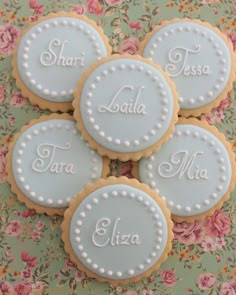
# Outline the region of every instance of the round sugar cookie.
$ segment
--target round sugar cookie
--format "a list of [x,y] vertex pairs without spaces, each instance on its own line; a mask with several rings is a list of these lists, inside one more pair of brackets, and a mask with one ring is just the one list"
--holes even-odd
[[44,212],[50,215],[55,214],[63,215],[65,209],[72,198],[79,191],[88,183],[95,181],[101,177],[105,177],[108,172],[108,160],[101,157],[85,143],[76,127],[73,117],[66,114],[60,115],[54,114],[49,116],[43,116],[37,120],[33,120],[16,135],[10,145],[7,157],[7,164],[8,180],[11,185],[12,191],[16,194],[20,201],[24,202],[29,208],[33,208],[40,213]]
[[110,177],[105,180],[99,180],[93,184],[87,186],[84,190],[80,192],[70,204],[64,215],[64,220],[62,224],[62,239],[65,244],[65,249],[70,255],[71,260],[76,264],[80,270],[85,271],[88,275],[101,281],[107,281],[114,285],[127,283],[137,281],[155,271],[166,258],[168,253],[171,249],[171,242],[173,237],[170,213],[165,204],[158,196],[155,191],[149,189],[147,185],[140,183],[136,180],[123,177],[118,178]]
[[208,24],[198,20],[182,19],[176,19],[169,21],[165,21],[144,39],[140,52],[144,57],[153,59],[151,60],[161,66],[175,82],[177,91],[179,95],[180,110],[180,114],[185,117],[192,116],[198,116],[202,113],[209,112],[213,107],[217,107],[223,99],[227,96],[227,92],[231,90],[235,76],[235,60],[233,53],[232,44],[227,40],[226,36],[217,29]]
[[44,109],[48,108],[52,111],[67,111],[72,109],[72,95],[77,82],[81,77],[84,71],[97,61],[111,53],[111,49],[108,43],[108,39],[94,21],[90,20],[86,17],[73,13],[60,12],[56,14],[51,14],[41,18],[23,30],[14,53],[13,60],[13,75],[16,79],[16,83],[26,97],[28,97],[32,104],[38,104],[40,108]]
[[74,94],[75,98],[73,102],[74,112],[74,116],[77,121],[77,126],[81,131],[84,137],[94,149],[97,149],[100,154],[108,156],[112,159],[118,159],[125,161],[129,159],[136,160],[143,156],[147,156],[153,151],[158,149],[162,143],[166,141],[173,130],[177,117],[178,108],[177,95],[174,85],[160,67],[139,56],[121,55],[114,55],[103,59],[88,70],[81,79]]
[[139,180],[146,183],[159,193],[162,198],[166,201],[168,206],[172,213],[173,217],[176,221],[190,221],[199,220],[212,214],[215,210],[220,208],[229,197],[235,185],[235,173],[236,169],[235,164],[234,155],[229,144],[223,135],[214,127],[195,119],[180,119],[171,138],[159,151],[154,153],[148,158],[141,160],[134,169],[134,174],[138,175]]

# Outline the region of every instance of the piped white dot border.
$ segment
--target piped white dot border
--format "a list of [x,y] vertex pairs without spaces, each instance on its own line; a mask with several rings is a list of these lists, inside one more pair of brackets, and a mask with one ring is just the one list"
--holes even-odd
[[[95,61],[101,59],[104,55],[101,47],[102,43],[102,35],[99,40],[96,30],[92,26],[81,19],[65,17],[67,18],[65,19],[62,17],[54,17],[37,24],[29,31],[24,35],[28,38],[24,41],[24,45],[20,53],[21,57],[20,64],[22,68],[23,78],[27,79],[32,89],[36,89],[41,92],[42,97],[58,98],[62,99],[66,97],[71,97],[75,89],[66,89],[58,91],[55,89],[50,89],[46,88],[41,84],[37,80],[34,76],[30,69],[30,61],[31,47],[33,43],[39,35],[45,33],[49,30],[60,26],[65,27],[69,27],[74,30],[79,34],[81,34],[77,36],[87,37],[86,38],[91,44],[91,49],[95,55]],[[85,52],[81,52],[81,56],[85,56]],[[85,65],[81,65],[82,69]]]
[[210,88],[205,91],[205,93],[197,97],[192,97],[186,98],[180,97],[179,101],[181,103],[185,102],[191,108],[198,103],[200,103],[202,107],[202,102],[206,101],[206,105],[207,104],[219,96],[219,89],[221,88],[223,92],[225,85],[225,77],[230,73],[231,69],[230,64],[227,65],[227,60],[222,57],[225,51],[224,47],[220,44],[225,42],[217,35],[215,31],[211,31],[209,27],[206,27],[195,22],[185,22],[183,19],[183,23],[179,22],[179,27],[175,27],[177,23],[171,23],[166,26],[162,27],[159,31],[155,32],[149,41],[145,45],[145,47],[150,44],[150,48],[148,52],[146,57],[149,58],[154,59],[155,53],[158,52],[158,47],[163,46],[162,42],[167,40],[168,37],[172,38],[178,34],[186,34],[186,40],[194,40],[194,34],[195,34],[205,39],[209,42],[209,46],[213,49],[212,55],[214,51],[217,57],[220,68]]
[[[162,74],[155,69],[151,70],[149,69],[145,69],[145,65],[142,64],[138,65],[136,60],[132,61],[131,59],[131,64],[125,63],[121,61],[121,64],[116,66],[114,65],[110,66],[108,61],[107,69],[103,70],[97,74],[95,78],[88,87],[87,93],[83,93],[84,97],[81,101],[85,106],[86,110],[86,119],[94,131],[101,138],[109,145],[114,145],[117,147],[122,146],[127,148],[127,150],[131,150],[133,146],[134,147],[141,146],[143,142],[149,142],[153,137],[157,136],[161,129],[167,130],[169,128],[166,125],[167,116],[173,111],[169,109],[169,102],[173,97],[168,97],[167,93],[164,89],[164,84],[160,81],[164,79],[163,78]],[[126,139],[122,141],[120,138],[114,137],[108,134],[100,127],[95,118],[94,112],[92,108],[92,104],[94,99],[96,90],[96,85],[99,83],[104,81],[108,75],[110,75],[118,71],[122,74],[126,70],[131,72],[136,71],[143,73],[154,85],[160,100],[160,117],[155,120],[152,127],[147,134],[143,134],[140,138],[133,139],[132,141]]]
[[[77,211],[76,220],[71,226],[73,226],[72,232],[74,233],[71,239],[73,239],[76,245],[77,254],[83,262],[89,269],[96,272],[101,275],[106,274],[107,277],[115,276],[117,278],[128,278],[137,275],[140,271],[148,268],[150,264],[154,264],[158,257],[158,251],[162,253],[165,247],[162,246],[164,232],[164,222],[161,218],[152,202],[151,202],[142,196],[142,192],[136,193],[126,190],[121,190],[117,189],[106,192],[103,191],[84,205],[84,209]],[[137,265],[127,269],[123,271],[119,270],[112,270],[112,268],[106,269],[101,265],[98,265],[97,262],[92,260],[88,252],[85,251],[82,240],[81,235],[83,231],[83,225],[87,224],[86,217],[90,217],[86,214],[92,214],[93,209],[95,211],[98,204],[102,206],[102,202],[112,198],[120,198],[122,202],[126,198],[137,202],[145,208],[152,217],[153,223],[155,230],[156,235],[154,245],[150,247],[150,254],[142,261],[137,263]],[[158,209],[158,204],[156,206]]]
[[[200,134],[200,132],[195,130],[190,130],[187,125],[183,125],[186,130],[179,130],[177,125],[175,130],[171,137],[170,142],[176,137],[184,137],[191,137],[196,140],[202,141],[208,147],[210,152],[215,156],[215,160],[219,167],[220,175],[218,181],[215,186],[215,191],[206,194],[206,198],[201,201],[196,201],[196,203],[192,206],[175,203],[171,198],[171,196],[163,196],[161,192],[158,187],[158,181],[154,181],[156,165],[154,165],[155,161],[156,154],[154,153],[148,158],[145,161],[145,179],[140,180],[145,181],[158,193],[159,193],[162,199],[167,202],[169,208],[173,213],[173,209],[178,212],[184,216],[192,215],[197,215],[204,207],[204,212],[210,209],[213,202],[215,203],[216,200],[220,200],[222,197],[221,191],[223,190],[227,177],[225,174],[226,173],[225,160],[222,150],[218,147],[217,147],[216,143],[218,140],[214,141],[205,134]],[[189,197],[191,197],[191,192],[189,192]]]
[[[73,136],[77,136],[79,140],[85,144],[89,150],[91,156],[90,159],[90,163],[91,167],[90,174],[87,181],[92,182],[102,176],[99,173],[100,170],[98,165],[100,157],[96,152],[89,147],[88,143],[84,142],[82,137],[76,127],[76,124],[69,119],[67,123],[65,119],[59,119],[59,123],[56,123],[56,119],[52,119],[44,122],[40,122],[32,125],[33,129],[31,128],[22,133],[17,141],[17,142],[21,142],[18,148],[14,147],[15,155],[13,165],[13,172],[15,179],[17,179],[20,185],[20,188],[29,199],[42,205],[52,207],[66,207],[72,198],[68,197],[63,199],[54,196],[47,197],[39,195],[34,189],[32,184],[30,183],[30,179],[26,179],[24,175],[24,169],[23,165],[25,153],[25,149],[30,145],[31,141],[34,141],[35,137],[39,136],[43,137],[45,133],[54,131],[56,133],[60,134],[59,132],[64,130]],[[65,120],[65,123],[62,123],[62,120]]]

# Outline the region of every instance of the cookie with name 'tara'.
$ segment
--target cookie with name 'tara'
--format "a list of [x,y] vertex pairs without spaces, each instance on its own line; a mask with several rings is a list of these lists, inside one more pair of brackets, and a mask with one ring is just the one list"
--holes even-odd
[[28,125],[24,126],[20,132],[16,134],[12,142],[9,147],[9,152],[7,156],[7,163],[8,181],[11,185],[11,189],[17,195],[18,199],[26,204],[29,208],[33,208],[39,213],[46,213],[50,215],[57,214],[62,215],[67,207],[69,202],[74,196],[78,192],[88,183],[93,182],[101,177],[105,177],[109,170],[108,163],[108,159],[100,157],[95,151],[91,149],[88,145],[82,138],[76,127],[76,123],[72,117],[66,114],[53,114],[49,116],[43,116],[36,120],[32,120]]

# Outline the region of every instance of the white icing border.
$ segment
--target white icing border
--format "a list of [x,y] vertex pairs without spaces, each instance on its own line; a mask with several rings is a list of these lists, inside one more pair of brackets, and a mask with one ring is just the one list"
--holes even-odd
[[[98,74],[94,80],[89,86],[89,90],[86,94],[86,99],[84,102],[86,106],[86,113],[89,119],[88,121],[92,126],[94,131],[97,132],[100,137],[105,138],[108,144],[115,144],[116,146],[123,145],[127,147],[132,146],[139,146],[141,141],[149,142],[151,136],[154,136],[162,127],[163,121],[164,123],[166,119],[166,115],[169,111],[168,106],[168,100],[166,91],[162,90],[164,86],[163,83],[159,82],[159,77],[149,69],[144,71],[144,65],[134,65],[138,62],[135,60],[132,62],[134,63],[127,66],[122,63],[116,67],[114,65],[110,67],[106,70],[104,70]],[[91,108],[92,103],[91,102],[93,98],[93,92],[96,91],[96,85],[104,79],[105,79],[108,74],[110,75],[116,71],[117,69],[121,71],[128,70],[132,71],[137,70],[140,72],[145,72],[146,76],[150,78],[152,82],[158,84],[154,86],[160,90],[159,94],[161,98],[160,103],[162,104],[161,113],[162,114],[160,118],[149,132],[149,133],[143,135],[141,139],[134,139],[133,142],[126,140],[123,142],[118,138],[113,138],[110,136],[105,134],[104,130],[100,130],[100,126],[96,122],[95,118],[93,116],[93,112]],[[164,80],[162,73],[158,72],[162,79]],[[156,68],[154,72],[158,70],[156,70]]]
[[[109,198],[129,198],[135,200],[146,208],[150,213],[153,217],[155,226],[157,227],[156,232],[156,241],[155,248],[145,260],[144,262],[138,264],[136,268],[142,271],[145,267],[144,264],[148,265],[155,262],[155,258],[157,255],[156,251],[160,251],[161,247],[160,243],[163,241],[162,236],[165,234],[163,230],[163,223],[159,220],[160,218],[159,214],[156,211],[155,207],[151,205],[149,201],[135,193],[131,191],[122,190],[118,193],[115,189],[109,194],[105,192],[101,193],[98,197],[93,198],[90,203],[86,204],[85,208],[86,210],[79,212],[80,219],[76,219],[76,227],[73,229],[74,235],[71,239],[73,238],[77,245],[77,248],[80,252],[82,257],[86,259],[83,263],[88,266],[89,265],[90,270],[97,270],[101,275],[105,273],[109,276],[111,276],[115,274],[118,279],[125,275],[125,278],[131,277],[136,275],[137,269],[130,269],[123,273],[119,270],[115,272],[110,269],[104,269],[104,267],[99,265],[89,257],[89,254],[84,250],[84,246],[81,244],[81,240],[80,235],[82,225],[83,227],[83,222],[86,222],[86,211],[91,212],[96,205],[101,201],[105,201]],[[163,252],[166,245],[164,245]],[[158,208],[160,208],[157,203]]]
[[[28,62],[30,50],[30,46],[34,40],[36,40],[38,35],[47,30],[51,27],[56,27],[60,25],[63,26],[69,26],[72,28],[76,29],[80,32],[84,33],[88,38],[89,41],[91,41],[92,45],[91,47],[95,49],[95,53],[97,56],[97,61],[103,57],[99,42],[95,35],[91,34],[91,30],[85,29],[81,22],[86,24],[88,26],[93,27],[88,23],[84,22],[82,19],[78,19],[74,18],[75,19],[69,21],[64,19],[66,17],[59,17],[55,17],[55,19],[53,22],[52,18],[48,19],[48,23],[43,23],[45,24],[39,23],[30,29],[35,29],[33,33],[32,32],[26,41],[23,48],[22,55],[21,65],[23,69],[24,74],[26,78],[30,82],[31,86],[33,86],[43,94],[41,95],[50,95],[51,98],[60,97],[71,96],[75,89],[63,90],[59,93],[54,89],[51,90],[43,87],[42,85],[37,83],[36,79],[32,75],[32,74],[29,70]],[[76,20],[80,22],[80,24],[76,24]],[[29,33],[27,31],[26,35]]]
[[[219,71],[219,75],[216,79],[216,83],[213,83],[212,88],[207,91],[207,97],[213,97],[215,91],[219,89],[221,83],[225,82],[224,76],[221,76],[228,72],[232,72],[230,67],[228,71],[224,66],[226,64],[226,60],[222,57],[223,53],[219,48],[219,44],[214,40],[213,36],[209,36],[209,35],[206,29],[210,30],[210,27],[205,27],[199,24],[192,22],[189,24],[185,24],[176,28],[171,27],[168,31],[160,34],[161,27],[159,31],[155,32],[148,42],[145,44],[144,51],[149,42],[153,42],[152,47],[146,57],[152,60],[156,50],[161,42],[170,35],[178,33],[182,33],[184,31],[189,32],[193,31],[195,34],[199,34],[203,38],[207,38],[212,47],[216,52],[216,56],[218,56],[220,65],[221,63],[223,68]],[[197,98],[189,98],[186,102],[192,106],[198,102],[202,103],[206,99],[202,95]],[[179,101],[181,104],[184,100],[183,97],[179,97]],[[175,23],[166,25],[171,26],[177,24]],[[191,26],[197,26],[196,28],[192,29]],[[217,33],[214,31],[211,32],[215,35]],[[157,34],[162,36],[156,37]],[[203,27],[201,31],[199,27]],[[218,36],[219,40],[223,40]],[[164,25],[163,29],[167,27]],[[182,23],[185,23],[184,19]],[[202,107],[201,105],[196,107]],[[216,99],[219,94],[217,94]],[[210,100],[207,104],[211,102]],[[224,86],[222,90],[223,92]],[[229,52],[230,54],[230,49]]]
[[[22,133],[17,140],[17,142],[21,140],[23,135],[25,140],[21,142],[20,148],[16,151],[17,155],[16,161],[13,164],[13,175],[18,178],[18,181],[22,184],[25,191],[27,191],[30,196],[26,196],[32,201],[35,201],[36,198],[39,203],[46,206],[49,205],[53,208],[53,204],[61,207],[66,207],[72,198],[67,198],[64,200],[60,199],[55,202],[54,203],[51,197],[46,200],[43,196],[38,195],[35,191],[31,189],[30,180],[25,180],[24,173],[21,166],[22,162],[22,158],[24,154],[24,150],[29,143],[30,145],[30,141],[34,139],[34,137],[44,133],[48,130],[56,129],[57,131],[62,129],[64,124],[64,128],[67,132],[71,132],[75,136],[79,136],[81,140],[85,143],[90,150],[91,158],[91,162],[93,165],[92,170],[90,176],[91,181],[94,181],[94,179],[98,179],[100,177],[97,174],[98,169],[97,164],[99,156],[96,152],[89,147],[88,143],[84,142],[84,141],[78,130],[76,129],[76,125],[72,129],[69,123],[64,123],[66,124],[59,123],[57,124],[53,123],[47,124],[50,120],[39,122],[29,128],[36,127],[29,135],[29,129]],[[38,128],[37,124],[41,124],[40,128]],[[58,119],[50,119],[54,121]],[[61,120],[67,120],[62,118]],[[74,121],[69,121],[72,122]],[[14,149],[15,151],[15,146]]]
[[[183,136],[192,136],[196,139],[198,139],[208,144],[209,148],[213,149],[214,154],[217,158],[216,162],[219,164],[219,171],[223,172],[220,178],[220,182],[224,183],[226,180],[226,175],[223,173],[227,170],[224,164],[225,159],[221,156],[222,152],[219,147],[215,147],[215,141],[208,139],[206,134],[200,135],[198,131],[191,131],[187,129],[183,132],[176,129],[170,137],[170,141],[174,136],[178,137]],[[209,206],[212,201],[223,198],[219,194],[223,188],[220,183],[216,187],[216,192],[212,192],[208,199],[203,200],[202,204],[197,203],[192,207],[187,206],[183,208],[180,204],[175,204],[172,200],[168,200],[165,196],[161,196],[162,199],[167,202],[168,206],[171,208],[175,207],[175,209],[181,213],[180,211],[183,210],[187,213],[192,212],[192,215],[197,214],[200,209],[205,206]],[[161,193],[156,186],[157,186],[156,182],[152,180],[153,178],[153,174],[152,172],[153,166],[151,163],[156,159],[154,154],[147,158],[148,162],[146,165],[147,172],[147,177],[150,181],[148,184],[159,194]],[[211,208],[207,207],[205,211],[209,210]],[[219,139],[216,137],[217,141]]]

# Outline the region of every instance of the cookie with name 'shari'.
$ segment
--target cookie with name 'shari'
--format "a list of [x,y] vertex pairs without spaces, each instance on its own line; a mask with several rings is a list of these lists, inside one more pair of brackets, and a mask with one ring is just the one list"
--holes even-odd
[[34,104],[38,104],[42,109],[48,108],[52,111],[67,111],[72,109],[73,92],[77,82],[80,78],[85,70],[90,67],[93,63],[110,54],[111,50],[108,41],[101,28],[97,26],[95,22],[86,17],[73,13],[60,12],[39,18],[39,20],[23,30],[13,57],[13,75],[16,79],[16,83],[24,95],[29,98],[30,102]]

